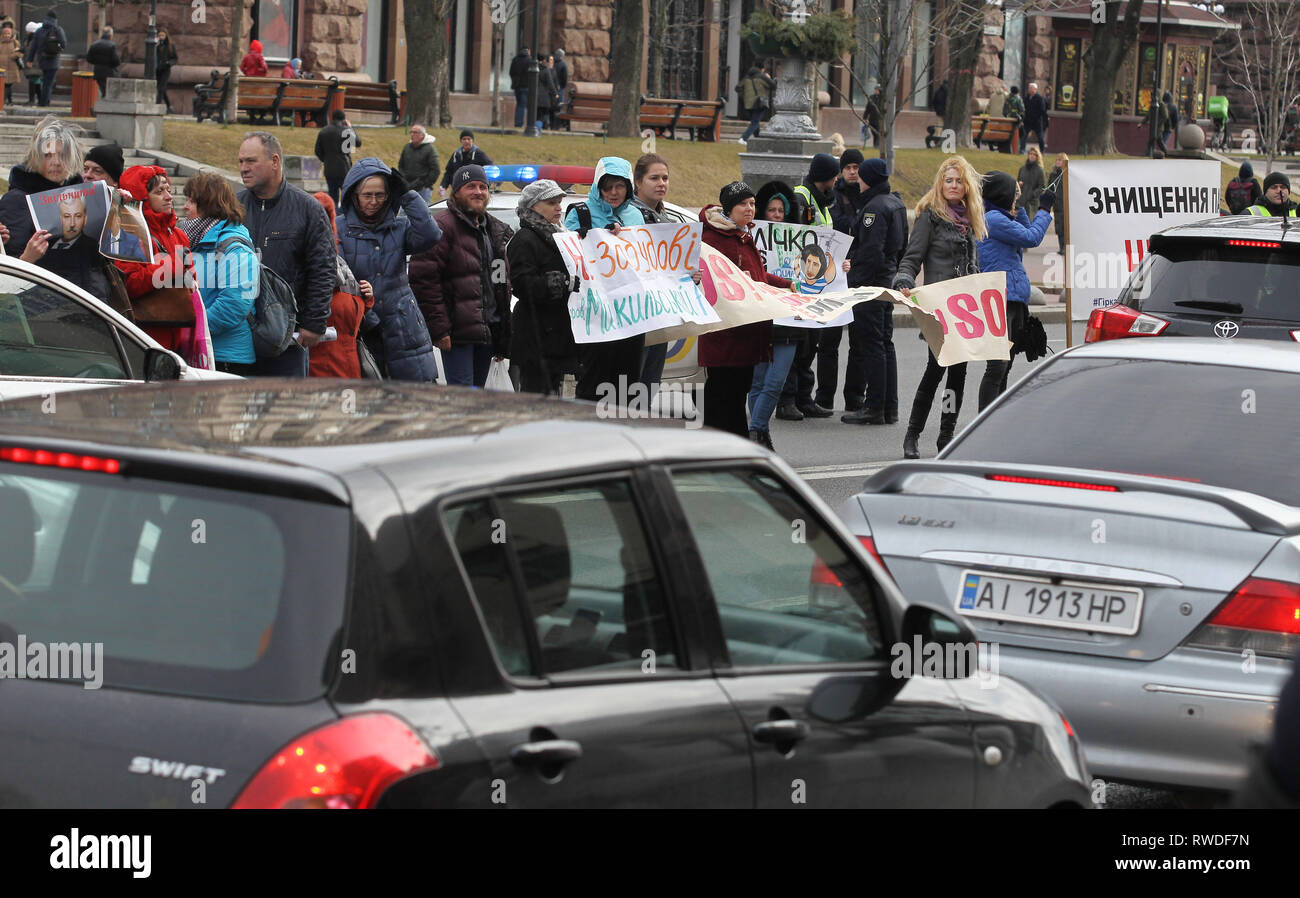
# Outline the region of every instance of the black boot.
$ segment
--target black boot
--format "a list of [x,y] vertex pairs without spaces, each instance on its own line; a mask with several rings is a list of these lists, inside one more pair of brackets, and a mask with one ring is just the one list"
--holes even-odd
[[958,413],[941,413],[940,431],[936,440],[937,450],[941,452],[951,441],[953,437],[958,416]]
[[915,397],[903,444],[904,459],[919,459],[918,439],[925,426],[933,399],[933,394],[925,395],[918,391]]
[[749,436],[750,440],[771,451],[775,451],[770,435],[770,432],[766,430],[749,430]]

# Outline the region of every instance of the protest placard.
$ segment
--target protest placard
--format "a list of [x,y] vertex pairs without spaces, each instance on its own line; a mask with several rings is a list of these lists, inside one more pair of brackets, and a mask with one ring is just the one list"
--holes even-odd
[[702,226],[701,222],[660,224],[621,228],[617,233],[593,227],[583,239],[568,231],[553,235],[570,272],[581,279],[581,289],[570,297],[569,310],[576,343],[605,342],[687,323],[708,324],[720,320],[690,275],[699,265]]
[[[31,217],[36,229],[50,232],[48,253],[69,253],[87,266],[100,264],[99,254],[128,261],[153,262],[153,254],[146,224],[138,208],[123,204],[119,192],[111,189],[105,182],[94,181],[76,184],[31,194],[26,197]],[[116,252],[105,252],[105,245]]]
[[[828,228],[769,221],[755,221],[753,233],[754,242],[768,272],[794,282],[798,291],[803,294],[833,293],[849,290],[847,275],[840,267],[852,244],[851,236]],[[852,321],[852,312],[850,308],[830,321],[821,321],[791,317],[776,320],[777,324],[796,327],[819,328],[844,325]]]

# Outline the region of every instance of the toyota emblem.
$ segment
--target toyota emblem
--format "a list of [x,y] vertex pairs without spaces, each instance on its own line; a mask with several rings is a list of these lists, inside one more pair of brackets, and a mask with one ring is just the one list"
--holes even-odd
[[1226,339],[1230,339],[1236,336],[1239,330],[1239,326],[1236,322],[1229,320],[1223,320],[1215,323],[1213,329],[1216,336]]

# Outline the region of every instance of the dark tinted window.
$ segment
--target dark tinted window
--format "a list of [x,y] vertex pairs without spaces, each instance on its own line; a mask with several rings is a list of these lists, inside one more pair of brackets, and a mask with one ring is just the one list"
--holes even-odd
[[127,376],[108,322],[98,314],[80,303],[54,290],[11,273],[0,274],[0,375],[47,377],[123,378]]
[[0,516],[6,533],[0,544],[0,630],[29,642],[102,644],[104,684],[189,695],[272,701],[300,701],[323,694],[329,644],[342,625],[347,571],[347,511],[299,501],[102,474],[36,473],[29,465],[0,465]]
[[645,669],[646,652],[653,652],[655,670],[676,665],[676,651],[666,612],[662,580],[653,561],[628,484],[620,482],[557,489],[478,500],[448,509],[444,518],[468,577],[499,661],[506,672],[521,676]]
[[1296,426],[1300,419],[1300,376],[1276,371],[1143,360],[1065,358],[1033,373],[951,450],[948,457],[955,460],[985,460],[1097,469],[1176,478],[1244,490],[1293,505],[1300,505],[1300,475],[1296,467]]
[[756,471],[704,471],[674,472],[674,485],[702,558],[717,606],[731,661],[738,666],[854,662],[880,657],[883,643],[880,624],[874,608],[870,581],[865,569],[845,553],[821,527],[810,511],[775,478]]
[[1202,313],[1217,317],[1225,314],[1293,321],[1300,320],[1300,295],[1295,287],[1300,280],[1300,253],[1293,248],[1275,250],[1233,247],[1209,241],[1186,241],[1163,246],[1145,259],[1137,280],[1126,286],[1119,299],[1121,303],[1150,312]]

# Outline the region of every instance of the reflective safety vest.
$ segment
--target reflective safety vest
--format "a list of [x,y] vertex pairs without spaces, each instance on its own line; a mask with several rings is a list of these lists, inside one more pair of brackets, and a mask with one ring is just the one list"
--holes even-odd
[[793,189],[795,193],[803,198],[814,215],[811,225],[830,228],[834,226],[830,216],[829,207],[823,208],[816,202],[807,186],[801,184]]
[[[1273,217],[1272,213],[1262,205],[1257,204],[1249,207],[1245,211],[1252,216],[1261,217]],[[1292,208],[1287,213],[1286,217],[1297,217],[1297,208]]]

